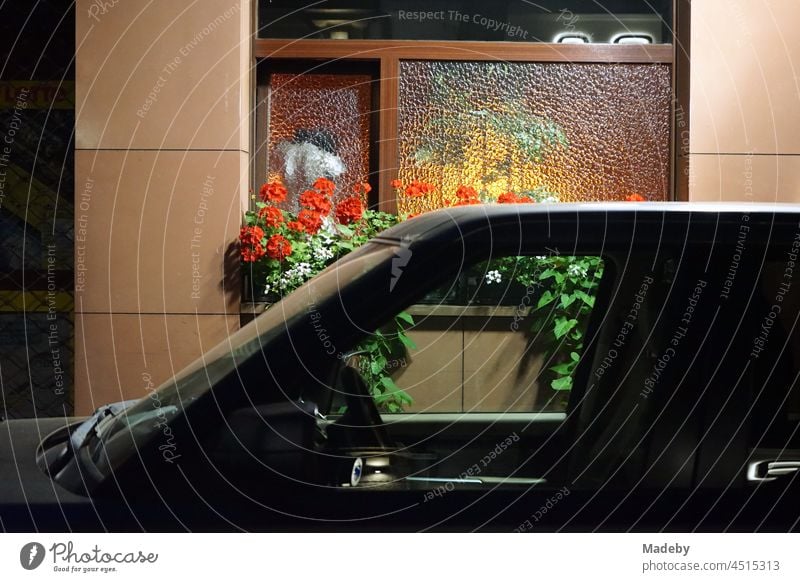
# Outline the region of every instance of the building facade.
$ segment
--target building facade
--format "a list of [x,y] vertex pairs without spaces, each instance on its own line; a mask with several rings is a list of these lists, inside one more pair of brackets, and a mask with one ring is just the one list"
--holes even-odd
[[[390,212],[418,212],[445,204],[459,184],[471,183],[492,197],[511,189],[563,200],[621,200],[635,193],[649,200],[800,202],[800,150],[795,129],[800,122],[800,81],[795,71],[800,41],[790,28],[800,15],[800,6],[793,0],[608,1],[602,10],[583,0],[542,1],[538,10],[523,2],[436,1],[326,2],[302,7],[287,1],[223,0],[172,2],[77,0],[74,10],[75,35],[74,90],[67,77],[51,80],[74,109],[74,175],[61,176],[74,184],[74,193],[54,197],[69,202],[44,213],[57,226],[72,222],[64,236],[38,237],[35,261],[42,288],[38,292],[44,394],[31,394],[34,402],[59,393],[55,406],[84,415],[105,402],[141,397],[238,328],[248,298],[236,245],[243,212],[251,207],[253,193],[264,180],[279,178],[301,190],[312,174],[331,175],[343,192],[364,181],[371,185],[368,203]],[[441,195],[413,204],[397,196],[393,181],[434,183]],[[6,84],[3,105],[12,124],[16,102],[37,103],[22,78]],[[52,310],[65,357],[56,357],[46,343]],[[52,295],[48,303],[48,256],[52,256]],[[7,195],[2,211],[14,213],[13,196]],[[56,394],[56,367],[64,378]],[[74,291],[57,283],[74,280]]]

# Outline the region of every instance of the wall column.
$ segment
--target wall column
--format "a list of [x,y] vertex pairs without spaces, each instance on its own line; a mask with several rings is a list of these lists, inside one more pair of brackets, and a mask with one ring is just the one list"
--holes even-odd
[[239,327],[238,257],[232,252],[248,197],[251,16],[250,0],[190,0],[102,2],[78,0],[76,10],[75,302],[75,413],[84,415],[104,403],[143,396]]
[[691,14],[690,201],[800,202],[800,46],[800,37],[795,30],[800,17],[800,3],[795,0],[693,0]]

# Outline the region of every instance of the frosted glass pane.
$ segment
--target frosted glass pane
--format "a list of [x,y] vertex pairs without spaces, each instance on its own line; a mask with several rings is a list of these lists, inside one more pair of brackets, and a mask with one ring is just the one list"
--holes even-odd
[[434,184],[438,188],[434,194],[400,201],[401,211],[414,212],[451,203],[460,183],[484,190],[491,200],[506,191],[552,193],[561,201],[621,200],[634,193],[651,200],[664,200],[668,197],[670,169],[670,112],[671,74],[669,65],[628,64],[512,63],[427,61],[405,61],[401,63],[399,111],[399,178],[405,183],[416,180]]
[[352,194],[355,184],[367,180],[369,173],[371,94],[371,77],[366,75],[303,74],[272,74],[270,80],[268,179],[282,179],[289,190],[291,208],[296,202],[297,195],[306,189],[319,177],[333,179],[337,186],[337,198]]

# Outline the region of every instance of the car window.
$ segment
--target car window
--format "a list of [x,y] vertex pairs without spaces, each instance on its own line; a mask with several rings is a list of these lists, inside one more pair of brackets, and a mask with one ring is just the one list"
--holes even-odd
[[453,279],[431,291],[420,301],[398,313],[390,324],[378,330],[359,345],[358,354],[351,363],[359,369],[381,413],[398,414],[546,412],[562,413],[566,410],[577,366],[583,356],[586,331],[604,269],[604,261],[598,256],[566,256],[550,252],[546,255],[499,257],[463,268]]

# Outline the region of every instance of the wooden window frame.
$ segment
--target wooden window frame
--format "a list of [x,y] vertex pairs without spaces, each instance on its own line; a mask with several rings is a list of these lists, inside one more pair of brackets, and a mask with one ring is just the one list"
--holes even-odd
[[[377,137],[379,166],[377,208],[387,212],[397,212],[391,181],[397,177],[399,152],[397,147],[398,131],[399,71],[401,60],[536,62],[639,64],[645,63],[670,65],[672,78],[670,154],[671,159],[670,192],[673,200],[688,200],[688,139],[681,139],[682,134],[688,136],[688,27],[690,0],[675,0],[674,8],[675,33],[671,44],[640,45],[531,43],[516,42],[399,40],[332,40],[258,39],[254,41],[253,54],[256,59],[278,62],[288,60],[334,63],[348,61],[371,61],[379,64],[378,131]],[[258,123],[255,133],[256,168],[262,168],[266,160],[266,124]],[[259,81],[256,92],[256,108],[266,108],[266,87]],[[262,109],[258,119],[267,119]],[[264,178],[256,174],[256,182]],[[682,116],[676,120],[676,110]]]

